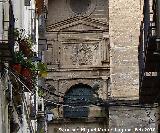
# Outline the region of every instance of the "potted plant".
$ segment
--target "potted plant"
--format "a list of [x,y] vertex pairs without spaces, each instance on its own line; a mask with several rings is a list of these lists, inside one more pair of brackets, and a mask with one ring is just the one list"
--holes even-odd
[[28,58],[33,57],[33,52],[31,48],[32,48],[33,44],[32,40],[30,36],[26,36],[24,33],[24,31],[22,28],[21,30],[15,29],[14,33],[15,39],[18,43],[19,45],[19,51],[23,51],[22,52],[26,58],[27,56]]
[[26,57],[31,58],[29,57],[33,57],[33,52],[31,48],[32,46],[32,42],[30,38],[29,37],[21,40],[20,40],[19,44],[19,48],[21,52],[22,51]]
[[30,79],[32,78],[32,74],[30,69],[26,67],[23,67],[21,71],[21,75],[25,78]]
[[22,68],[21,64],[17,63],[12,65],[12,69],[19,74],[21,73],[21,68]]
[[36,75],[36,68],[33,62],[32,61],[27,59],[26,61],[25,59],[25,63],[22,68],[21,73],[22,77],[23,77],[26,84],[29,89],[32,89],[34,87],[35,81],[36,77],[35,79]]
[[13,70],[19,74],[21,73],[22,65],[24,62],[24,56],[22,52],[15,52],[14,58],[11,66],[12,70]]

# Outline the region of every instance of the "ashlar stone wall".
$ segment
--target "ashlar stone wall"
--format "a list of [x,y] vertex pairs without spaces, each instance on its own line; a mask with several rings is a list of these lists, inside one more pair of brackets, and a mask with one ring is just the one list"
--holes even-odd
[[109,32],[110,36],[111,54],[110,53],[111,61],[111,97],[117,98],[120,99],[138,99],[139,97],[139,80],[138,59],[138,50],[140,25],[142,20],[143,7],[142,3],[144,2],[141,0],[110,0],[109,3]]
[[[140,30],[140,25],[143,18],[143,0],[109,0],[109,29],[110,41],[111,51],[110,56],[111,62],[110,67],[111,65],[111,82],[110,97],[114,99],[121,100],[139,100],[139,77],[138,54],[138,50]],[[111,133],[121,132],[125,130],[131,129],[131,131],[125,131],[128,132],[152,132],[147,128],[154,129],[153,133],[158,132],[156,127],[157,121],[155,115],[157,111],[156,109],[150,109],[138,107],[131,107],[129,102],[129,105],[124,107],[116,106],[109,106],[109,127]]]

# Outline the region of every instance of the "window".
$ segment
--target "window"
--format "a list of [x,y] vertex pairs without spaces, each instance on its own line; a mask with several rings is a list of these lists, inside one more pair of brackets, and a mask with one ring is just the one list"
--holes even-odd
[[91,0],[70,0],[70,6],[73,12],[75,12],[77,14],[82,14],[86,12],[89,7],[91,3]]
[[93,91],[91,87],[87,85],[81,84],[77,84],[79,85],[72,86],[68,92],[66,94],[64,98],[64,105],[65,103],[64,110],[64,117],[71,118],[83,118],[88,117],[89,109],[89,107],[88,107],[91,103],[92,100],[93,102]]

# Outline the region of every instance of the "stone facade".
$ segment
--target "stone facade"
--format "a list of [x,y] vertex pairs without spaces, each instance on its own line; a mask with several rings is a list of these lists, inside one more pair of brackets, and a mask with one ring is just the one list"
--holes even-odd
[[[110,98],[117,100],[127,100],[125,101],[132,100],[139,100],[139,75],[138,54],[138,50],[140,30],[141,21],[143,20],[143,0],[133,0],[135,1],[121,0],[118,1],[114,0],[109,0],[109,29],[110,41],[111,51],[110,55],[111,63],[110,62],[111,69],[110,73],[111,73],[111,87]],[[157,132],[157,122],[156,118],[157,110],[156,108],[151,109],[147,108],[141,108],[141,106],[137,107],[131,107],[132,102],[126,104],[128,105],[118,107],[120,106],[113,106],[109,107],[109,128],[112,129],[116,128],[121,130],[124,129],[131,129],[130,133],[131,132],[150,132],[145,130],[145,128],[153,128],[153,132]],[[112,130],[111,133],[115,133],[119,131]],[[119,103],[119,105],[121,104],[123,103]]]
[[[48,77],[46,78],[46,82],[51,85],[55,87],[55,94],[63,96],[57,99],[57,101],[62,102],[65,100],[63,98],[72,86],[81,84],[88,85],[93,88],[96,86],[98,87],[98,96],[102,99],[107,99],[108,95],[108,90],[110,75],[110,55],[109,57],[110,49],[109,33],[108,16],[108,0],[90,0],[78,3],[74,1],[70,0],[59,0],[61,1],[55,0],[56,1],[48,0],[48,5],[49,13],[48,11],[47,30],[47,35],[48,49],[45,53],[44,59],[48,65],[49,71]],[[89,107],[88,119],[81,123],[82,122],[75,121],[77,125],[73,124],[73,120],[64,119],[63,116],[63,106],[61,107],[52,109],[49,111],[53,112],[56,123],[49,124],[49,130],[53,128],[58,129],[58,127],[67,126],[73,127],[78,126],[78,124],[85,126],[85,124],[87,129],[92,125],[96,125],[107,126],[106,113],[105,109],[101,108],[97,106],[93,106]],[[65,123],[64,125],[61,122],[62,117]],[[100,121],[101,124],[96,123]]]
[[[87,122],[85,121],[86,122],[81,121],[72,121],[72,123],[69,123],[68,121],[64,121],[60,123],[62,124],[56,123],[56,121],[53,122],[55,123],[52,123],[48,124],[48,133],[58,133],[56,132],[61,133],[66,132],[70,133],[74,132],[79,133],[86,132],[84,133],[88,132],[88,133],[90,132],[95,133],[99,132],[102,133],[106,131],[100,131],[103,129],[107,129],[106,125],[108,125],[104,122],[102,122],[106,120],[105,119],[101,119],[97,120],[97,119],[95,120],[88,120]],[[54,124],[55,126],[52,125]],[[74,125],[73,123],[74,122]]]
[[134,133],[149,133],[149,132],[153,133],[157,133],[157,125],[154,123],[157,123],[157,121],[156,117],[158,116],[157,109],[155,108],[141,108],[141,109],[138,107],[111,107],[109,110],[109,128],[111,133],[116,133],[121,131],[125,132]]
[[[140,28],[143,15],[143,0],[136,0],[132,1],[124,0],[91,0],[89,7],[85,7],[85,5],[75,12],[76,4],[73,10],[70,6],[71,0],[56,0],[54,1],[50,0],[48,4],[49,13],[47,23],[48,23],[47,30],[48,49],[45,53],[45,60],[48,65],[49,73],[46,82],[54,86],[56,94],[65,94],[73,85],[81,83],[86,84],[93,88],[98,83],[98,96],[104,100],[108,99],[121,100],[139,100],[139,79],[138,56],[138,51]],[[92,131],[95,132],[118,132],[113,130],[108,130],[116,127],[123,129],[135,129],[140,124],[142,124],[138,127],[151,127],[156,128],[156,119],[154,115],[156,111],[154,108],[150,110],[152,119],[155,122],[151,124],[148,122],[149,118],[147,117],[146,110],[139,107],[134,108],[132,107],[119,107],[110,106],[107,111],[105,109],[105,114],[100,116],[98,112],[103,112],[103,109],[94,106],[90,111],[91,116],[88,121],[79,122],[77,121],[69,121],[67,118],[60,122],[63,117],[63,107],[51,109],[57,119],[48,124],[49,128],[49,133],[54,132],[60,132],[59,127],[65,130],[75,129],[81,127],[89,128],[94,127],[108,129],[107,131]],[[58,98],[59,101],[63,102],[63,98]],[[77,14],[81,8],[82,14]],[[93,119],[98,116],[101,119]],[[103,122],[100,120],[104,117]],[[109,109],[109,117],[107,113]]]
[[126,0],[118,0],[120,1],[111,0],[109,3],[109,29],[111,49],[111,70],[112,90],[111,94],[113,98],[114,97],[121,99],[138,99],[139,97],[139,79],[138,60],[138,47],[139,43],[140,25],[142,20],[143,10],[143,1],[141,0],[130,1]]

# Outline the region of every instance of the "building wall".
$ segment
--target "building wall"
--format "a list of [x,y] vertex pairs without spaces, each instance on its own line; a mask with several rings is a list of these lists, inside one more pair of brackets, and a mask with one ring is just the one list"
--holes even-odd
[[109,112],[110,112],[109,115],[110,116],[109,125],[110,133],[116,133],[123,130],[124,133],[126,129],[126,132],[141,132],[143,133],[147,132],[157,133],[157,118],[155,118],[159,115],[156,108],[148,108],[130,107],[110,107]]
[[[109,35],[111,43],[111,79],[112,83],[111,96],[123,99],[139,99],[139,80],[138,59],[138,54],[139,34],[139,30],[142,19],[143,1],[139,1],[139,0],[131,2],[123,0],[118,2],[113,0],[109,2]],[[49,1],[49,4],[48,25],[51,25],[57,22],[60,22],[71,17],[74,17],[74,13],[70,12],[68,5],[64,1],[60,1],[56,3]],[[56,64],[55,62],[63,62],[62,67],[67,61],[68,63],[67,57],[62,61],[66,54],[60,59],[62,60],[58,60],[59,57],[55,57],[59,54],[55,52],[57,51],[53,51],[53,46],[55,49],[60,48],[56,44],[60,41],[65,43],[65,38],[69,37],[68,35],[61,33],[55,34],[57,33],[50,33],[54,30],[51,30],[51,26],[47,28],[49,28],[51,32],[48,32],[48,37],[50,41],[49,44],[49,48],[47,54],[51,55],[51,59],[46,57],[46,62],[50,62],[52,64]],[[90,14],[90,17],[95,19],[100,20],[99,17],[103,18],[104,22],[108,20],[107,15],[104,11],[108,12],[107,5],[104,1],[97,1],[96,8],[94,12]],[[80,38],[88,35],[86,34],[81,34]],[[54,62],[55,58],[58,59]],[[57,36],[59,40],[57,42]],[[96,35],[93,34],[92,37]],[[59,13],[59,15],[56,14]],[[74,36],[74,34],[71,35]],[[98,36],[99,37],[100,33]],[[69,52],[71,51],[66,51]]]
[[[48,133],[59,133],[68,132],[70,133],[72,132],[81,133],[83,132],[88,133],[86,132],[99,133],[97,132],[102,133],[106,132],[101,130],[103,129],[106,129],[107,132],[107,129],[106,124],[102,121],[104,120],[105,122],[105,119],[101,120],[95,119],[97,120],[93,121],[88,120],[88,122],[84,122],[80,121],[76,122],[69,123],[71,122],[64,121],[61,123],[60,124],[55,122],[53,123],[48,124]],[[54,123],[54,127],[53,125]]]
[[3,4],[4,3],[0,2],[0,19],[1,17],[0,24],[0,40],[2,40],[3,28],[3,18],[2,20],[3,16],[3,11],[2,13],[3,9]]
[[0,82],[0,93],[1,91],[0,96],[0,104],[1,102],[0,107],[0,113],[1,111],[0,116],[1,130],[1,131],[5,133],[9,133],[10,132],[9,127],[9,120],[8,115],[9,117],[8,110],[8,102],[6,98],[6,90],[8,89],[7,78],[8,80],[7,75],[6,73],[4,76],[3,74],[3,77]]
[[[108,0],[91,0],[91,4],[86,12],[78,15],[70,9],[70,0],[65,1],[63,0],[54,0],[56,1],[49,0],[48,3],[48,9],[47,32],[48,49],[45,53],[44,60],[48,65],[49,71],[47,79],[46,77],[46,82],[54,87],[55,93],[62,96],[62,98],[56,98],[61,102],[63,102],[63,97],[68,90],[73,86],[77,84],[85,84],[90,86],[94,89],[94,86],[98,86],[99,98],[106,99],[108,95],[107,91],[109,82],[109,73],[110,69],[109,62],[109,45],[108,22]],[[106,117],[103,113],[103,109],[96,106],[90,108],[89,115],[90,119],[94,119],[96,117]],[[51,111],[54,115],[54,120],[61,118],[63,118],[63,105],[62,107],[53,109]],[[49,133],[55,128],[62,126],[61,119],[56,123],[58,124],[53,123],[49,124]],[[67,122],[66,126],[74,127],[78,127],[79,123],[71,121]],[[92,125],[96,125],[96,120],[88,124],[85,119],[84,122],[79,125],[83,127],[85,122],[90,127]],[[105,123],[107,126],[107,121],[101,121],[101,123]]]
[[[52,84],[58,92],[59,91],[65,93],[72,85],[80,83],[88,84],[93,86],[96,80],[101,80],[101,82],[105,82],[107,84],[107,80],[109,77],[109,42],[107,18],[108,8],[103,5],[107,5],[107,1],[102,1],[100,2],[96,0],[92,0],[91,6],[84,16],[82,15],[76,15],[71,10],[69,6],[69,2],[62,1],[49,1],[49,8],[48,17],[47,24],[48,22],[47,31],[48,49],[45,54],[44,60],[48,64],[49,72],[47,79],[47,82]],[[107,97],[106,89],[104,83],[100,84],[101,88]],[[100,15],[103,19],[103,21],[98,19]],[[101,5],[101,10],[99,9]],[[88,31],[91,30],[92,32]],[[97,15],[97,17],[94,16]],[[76,52],[79,51],[79,53]]]
[[[30,35],[34,33],[34,38],[36,38],[33,47],[32,46],[33,51],[38,52],[37,50],[38,48],[38,32],[34,30],[35,26],[37,31],[38,30],[36,14],[35,8],[35,0],[30,0],[30,5],[26,6],[24,0],[14,0],[12,1],[13,5],[13,12],[15,20],[15,29],[16,27],[19,31],[22,30],[23,30],[23,34],[22,37],[27,36],[32,36]],[[31,131],[29,130],[33,130],[30,132],[35,132],[37,129],[36,124],[37,126],[37,124],[36,120],[31,120],[29,114],[30,116],[30,112],[31,100],[34,100],[29,96],[32,95],[28,92],[26,93],[21,95],[20,97],[23,97],[23,101],[21,98],[22,114],[22,118],[23,124],[19,121],[17,111],[16,109],[14,111],[15,116],[14,114],[15,119],[18,119],[17,122],[19,124],[19,128],[18,133],[22,133],[23,132],[27,133]],[[14,45],[16,46],[15,48],[17,52],[19,50],[18,45]],[[14,103],[15,109],[16,107],[17,109],[16,105],[17,107],[16,103]],[[31,98],[26,98],[29,97]]]
[[3,38],[1,39],[5,40],[8,40],[8,30],[9,22],[8,24],[9,18],[9,2],[4,2],[3,5],[4,12],[4,16],[3,21],[4,21],[3,30]]
[[[76,26],[72,18],[74,18],[74,13],[69,10],[66,1],[56,1],[49,1],[49,7],[48,22],[47,20],[48,26],[47,28],[48,32],[47,36],[48,38],[48,49],[45,53],[45,60],[48,65],[49,71],[47,79],[47,83],[53,85],[55,89],[55,93],[60,94],[59,92],[65,93],[71,86],[78,83],[82,83],[90,85],[92,88],[97,81],[100,85],[99,93],[100,97],[104,99],[108,97],[116,100],[139,100],[139,77],[138,54],[138,50],[140,30],[140,25],[143,18],[143,0],[136,0],[132,1],[124,0],[109,0],[109,9],[108,7],[107,0],[93,0],[96,4],[96,8],[92,7],[94,9],[95,9],[93,13],[87,12],[90,18],[95,19],[103,23],[109,24],[109,32],[97,33],[82,33],[76,34],[69,31],[74,30],[86,29],[88,30],[93,28],[86,26],[80,24],[78,18],[76,22]],[[130,129],[135,130],[135,128],[149,128],[147,127],[157,128],[156,119],[154,115],[157,111],[156,109],[143,109],[140,107],[132,108],[134,107],[119,107],[109,106],[109,129],[117,128],[124,129]],[[103,50],[108,48],[101,46],[104,48],[96,51],[97,55],[92,54],[96,59],[89,65],[81,65],[77,62],[73,65],[68,55],[75,55],[73,51],[72,52],[73,47],[67,44],[72,43],[74,44],[76,39],[76,43],[80,40],[89,38],[93,41],[92,39],[101,40],[109,40],[108,44],[110,45],[111,51],[108,50],[106,53],[109,53],[110,58],[106,58],[108,62],[104,62],[104,65],[101,61],[101,53],[105,53]],[[52,110],[56,118],[64,116],[61,108],[60,108],[58,113],[57,109]],[[53,123],[49,123],[49,132],[55,128],[61,127],[60,123]],[[99,46],[106,44],[102,41],[100,41]],[[69,124],[62,126],[73,127]],[[108,77],[112,78],[110,83]],[[113,130],[114,131],[109,130],[109,132],[118,132]],[[148,118],[148,110],[150,113]],[[149,120],[153,119],[153,123]],[[108,70],[105,68],[110,68]],[[111,85],[108,87],[109,83]],[[51,126],[55,124],[55,126]],[[97,127],[98,125],[94,126]]]
[[13,1],[13,9],[15,17],[15,27],[21,29],[25,28],[24,27],[24,0],[15,0],[17,1]]
[[[114,1],[116,0],[109,0],[109,30],[111,50],[111,84],[110,97],[114,99],[121,100],[139,100],[139,75],[138,54],[138,50],[140,30],[140,25],[143,18],[143,0],[136,0],[132,1],[124,0]],[[135,108],[128,106],[124,107],[114,106],[109,107],[109,118],[110,116],[109,125],[110,129],[118,128],[123,129],[129,129],[131,128],[134,133],[135,128],[142,128],[142,129],[151,127],[155,128],[155,132],[157,132],[156,118],[154,115],[158,111],[155,109],[150,109],[152,110],[146,108],[144,109],[140,107]],[[111,131],[112,133],[116,132],[115,130]],[[137,131],[142,133],[144,131]]]
[[[48,9],[49,11],[53,11],[54,8],[55,11],[53,12],[48,14],[48,25],[58,22],[62,21],[69,18],[75,17],[75,15],[72,11],[72,10],[69,5],[70,1],[70,0],[65,1],[65,0],[56,1],[56,5],[55,2],[55,1],[48,0],[48,6],[49,4]],[[105,18],[109,17],[108,16],[108,1],[106,0],[96,1],[98,0],[92,0],[91,6],[88,8],[91,8],[87,12],[86,14],[92,18],[94,18],[104,22],[106,22],[109,20]],[[57,14],[58,12],[58,16]]]
[[[0,106],[0,128],[3,129],[2,126],[2,107]],[[0,100],[0,105],[3,105],[2,104],[2,98]],[[0,89],[1,93],[0,94],[2,94],[2,87],[0,87]],[[0,80],[0,84],[1,86],[1,82]],[[1,95],[0,96],[3,97]]]
[[[8,115],[9,117],[8,112],[8,102],[6,98],[6,90],[8,89],[8,85],[7,82],[8,84],[7,78],[8,80],[7,74],[1,73],[1,70],[0,72],[0,132],[7,133],[9,133],[9,122]],[[0,3],[0,42],[3,42],[3,40],[7,41],[8,39],[8,33],[9,32],[5,31],[8,27],[8,22],[4,23],[2,22],[10,20],[9,19],[9,2],[5,2],[2,0]],[[2,69],[2,66],[1,67]]]
[[129,0],[120,0],[118,1],[112,0],[110,1],[109,2],[109,31],[111,43],[111,83],[112,81],[111,97],[113,97],[123,99],[139,99],[139,79],[138,60],[138,47],[139,43],[140,25],[142,20],[143,6],[143,1],[141,0],[127,1]]

